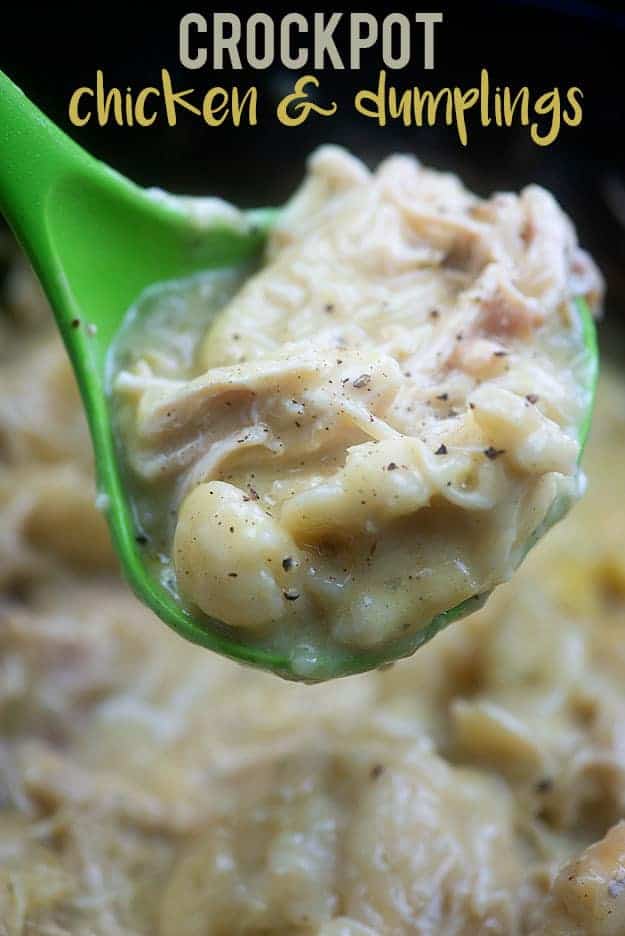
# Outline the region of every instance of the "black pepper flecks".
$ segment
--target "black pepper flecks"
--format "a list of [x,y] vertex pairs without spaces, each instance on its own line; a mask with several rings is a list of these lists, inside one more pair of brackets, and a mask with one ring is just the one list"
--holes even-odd
[[371,379],[371,374],[362,374],[353,381],[353,386],[358,389],[365,387],[370,383]]
[[289,601],[293,601],[297,600],[300,596],[299,592],[295,589],[291,588],[287,589],[283,592],[284,597]]
[[494,460],[501,455],[506,453],[504,449],[497,449],[492,446],[490,446],[484,450],[484,454],[489,460]]
[[437,450],[435,452],[436,455],[446,455],[448,452],[447,446],[445,444],[441,444]]
[[526,395],[526,400],[531,404],[535,405],[539,400],[539,396],[533,393],[531,393]]
[[282,561],[282,566],[285,571],[290,571],[293,567],[296,561],[291,557],[285,557]]

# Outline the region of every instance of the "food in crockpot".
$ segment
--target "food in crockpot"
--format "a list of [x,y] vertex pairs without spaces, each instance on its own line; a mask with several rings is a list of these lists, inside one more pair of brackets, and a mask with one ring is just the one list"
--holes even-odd
[[588,492],[575,508],[532,552],[512,580],[495,591],[485,608],[393,668],[316,687],[291,684],[203,652],[165,629],[122,583],[95,498],[89,438],[69,363],[31,276],[16,259],[0,300],[0,919],[8,933],[230,936],[234,933],[300,936],[494,935],[612,936],[623,931],[625,843],[625,386],[620,367],[605,365],[587,456]]

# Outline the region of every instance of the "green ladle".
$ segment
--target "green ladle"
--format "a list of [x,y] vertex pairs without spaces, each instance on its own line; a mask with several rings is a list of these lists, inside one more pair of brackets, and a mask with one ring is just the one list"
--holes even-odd
[[[150,573],[137,540],[131,504],[124,489],[116,453],[105,386],[106,355],[126,313],[144,289],[156,283],[184,277],[201,270],[237,265],[259,255],[276,211],[267,209],[248,212],[245,230],[218,224],[202,227],[190,217],[182,202],[158,200],[83,150],[50,121],[0,71],[0,206],[30,259],[48,297],[76,373],[94,444],[99,489],[105,496],[106,512],[113,540],[126,577],[139,598],[184,638],[234,659],[298,680],[303,676],[290,655],[253,644],[219,622],[192,614]],[[479,607],[488,596],[475,596],[435,618],[428,626],[379,649],[362,651],[344,650],[322,655],[305,672],[306,681],[317,681],[364,671],[410,654],[447,624]],[[582,369],[590,403],[579,435],[583,446],[589,428],[598,364],[595,328],[585,302],[576,303],[583,325]],[[562,505],[555,504],[546,522],[533,541],[562,513]]]

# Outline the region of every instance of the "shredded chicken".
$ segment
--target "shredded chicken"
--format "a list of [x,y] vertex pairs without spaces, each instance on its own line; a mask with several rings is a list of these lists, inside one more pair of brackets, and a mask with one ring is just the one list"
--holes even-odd
[[[136,601],[117,574],[95,498],[87,434],[68,363],[30,276],[17,266],[0,312],[0,933],[4,936],[268,936],[620,936],[624,929],[625,707],[625,387],[620,373],[605,371],[587,461],[588,493],[484,609],[395,667],[327,685],[305,687],[239,667],[180,640]],[[389,461],[402,465],[404,440],[387,440]],[[384,473],[387,496],[400,469]]]
[[[122,449],[147,512],[146,531],[173,560],[179,593],[195,607],[232,627],[246,629],[297,658],[301,645],[331,653],[333,648],[381,647],[425,627],[436,615],[509,579],[555,502],[565,504],[577,495],[578,430],[589,396],[580,364],[581,330],[572,302],[579,295],[596,305],[602,284],[591,260],[578,247],[573,227],[551,196],[537,187],[483,201],[465,190],[457,178],[428,170],[409,157],[391,157],[373,173],[343,149],[324,146],[310,158],[308,176],[282,213],[268,244],[266,262],[219,311],[199,346],[194,366],[164,366],[144,351],[150,315],[131,310],[139,332],[124,334],[126,354],[114,384]],[[162,299],[171,311],[170,340],[162,331],[161,357],[198,318],[196,281]],[[298,557],[285,577],[280,560]],[[150,291],[151,315],[158,303]]]

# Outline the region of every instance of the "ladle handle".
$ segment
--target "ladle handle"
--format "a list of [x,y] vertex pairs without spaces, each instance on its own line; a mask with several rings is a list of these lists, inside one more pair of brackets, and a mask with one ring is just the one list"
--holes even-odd
[[0,70],[0,209],[33,260],[44,250],[48,249],[45,220],[46,200],[58,182],[70,173],[81,175],[97,171],[98,162],[48,119],[4,73]]

